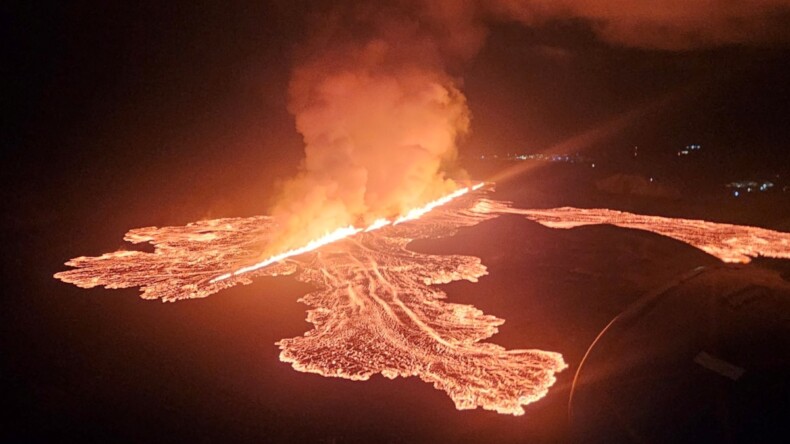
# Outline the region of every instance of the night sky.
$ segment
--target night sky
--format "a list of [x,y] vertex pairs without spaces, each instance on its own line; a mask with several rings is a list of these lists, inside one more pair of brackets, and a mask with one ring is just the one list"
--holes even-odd
[[[143,349],[112,356],[113,347],[135,347],[142,341],[158,341],[154,330],[161,329],[170,350],[189,340],[190,322],[225,331],[219,337],[203,333],[201,345],[187,345],[183,361],[153,349],[153,361],[162,362],[170,382],[206,356],[212,369],[231,357],[201,348],[222,348],[222,339],[259,323],[273,326],[260,341],[268,347],[264,357],[253,343],[245,343],[243,353],[257,354],[240,363],[253,366],[260,359],[277,360],[273,341],[303,332],[277,316],[302,320],[303,307],[294,302],[305,288],[295,282],[265,284],[292,300],[269,311],[237,296],[228,304],[240,323],[212,320],[209,311],[222,305],[222,294],[208,300],[167,306],[155,319],[140,321],[163,308],[137,300],[134,292],[84,292],[50,278],[71,256],[98,254],[121,246],[124,231],[138,226],[183,224],[197,219],[262,214],[270,208],[277,184],[297,171],[305,148],[288,108],[288,83],[295,58],[313,26],[331,6],[326,2],[276,0],[260,2],[6,2],[0,9],[2,15],[4,114],[1,124],[3,276],[2,340],[4,393],[17,413],[2,427],[14,431],[0,439],[65,436],[96,440],[119,436],[134,442],[156,434],[135,433],[135,421],[112,420],[95,434],[71,428],[73,423],[98,424],[125,412],[118,404],[146,382],[119,388],[125,377],[87,377],[91,353],[101,357],[108,372],[129,360],[141,366],[149,357]],[[677,150],[691,143],[704,146],[704,161],[695,173],[713,184],[790,175],[790,49],[783,38],[671,49],[625,45],[603,39],[588,19],[564,16],[528,27],[513,20],[487,19],[488,36],[477,56],[448,64],[448,71],[462,88],[472,113],[471,132],[458,142],[461,163],[482,155],[543,152],[580,153],[614,164],[630,156],[635,145],[657,163],[651,173],[669,178]],[[174,437],[193,437],[188,424],[159,423],[142,413],[147,398],[133,397],[140,424],[158,424]],[[158,414],[183,409],[211,422],[210,408],[196,409],[187,395],[172,395],[172,404],[154,410]],[[256,421],[255,400],[246,399],[234,405],[225,399],[218,405],[240,416],[237,425]],[[57,387],[82,385],[106,412],[92,412]],[[390,396],[385,382],[376,381],[365,403],[379,417],[387,414],[374,395]],[[220,376],[229,386],[205,390],[202,399],[246,390],[232,384],[236,369]],[[320,433],[292,436],[271,424],[262,433],[280,440],[327,438]],[[319,423],[341,440],[354,432],[331,425],[337,413],[321,413]],[[343,389],[321,389],[312,377],[298,392],[343,397]],[[189,384],[166,389],[153,368],[141,376],[154,390],[187,390]],[[426,387],[432,400],[443,419],[456,414],[449,403]],[[107,333],[121,343],[97,342],[80,350],[72,338],[100,337]],[[286,417],[292,427],[333,404],[323,401],[307,410],[304,418]],[[387,427],[408,416],[411,401],[401,399]],[[207,369],[187,382],[211,385],[213,376]],[[142,321],[152,331],[121,333],[122,328],[137,329]],[[205,439],[218,438],[223,426],[217,426]],[[257,438],[236,430],[230,437]],[[790,14],[786,8],[775,20],[785,20]],[[53,434],[36,435],[40,426]],[[287,390],[274,388],[283,400]],[[278,416],[273,406],[267,418]]]
[[[293,174],[302,156],[302,141],[286,108],[291,57],[307,33],[306,2],[240,2],[232,5],[146,2],[134,4],[93,2],[48,5],[23,2],[4,14],[8,64],[4,63],[7,117],[3,121],[3,151],[4,173],[17,188],[3,200],[12,200],[31,189],[51,189],[47,206],[79,193],[113,195],[124,207],[137,204],[123,192],[133,189],[139,203],[153,209],[165,206],[154,200],[165,191],[180,203],[198,199],[197,207],[227,206],[258,210],[274,180]],[[720,176],[722,183],[786,167],[790,89],[786,80],[790,67],[789,51],[780,45],[736,45],[698,50],[668,51],[621,47],[600,41],[584,22],[567,20],[530,28],[511,23],[493,23],[487,42],[477,57],[451,68],[451,74],[461,78],[473,117],[471,134],[460,142],[460,156],[490,153],[540,152],[599,128],[623,115],[648,107],[648,111],[598,140],[571,144],[565,151],[610,155],[628,154],[632,146],[669,154],[690,143],[701,144],[719,165],[705,173]],[[16,205],[40,207],[42,203],[24,199]]]

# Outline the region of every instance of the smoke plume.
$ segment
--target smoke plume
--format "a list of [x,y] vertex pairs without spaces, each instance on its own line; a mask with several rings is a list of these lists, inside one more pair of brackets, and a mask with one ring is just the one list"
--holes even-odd
[[291,248],[345,225],[363,226],[379,218],[399,215],[457,187],[449,175],[454,172],[458,138],[469,131],[470,113],[458,79],[447,73],[475,55],[483,45],[490,24],[499,21],[514,21],[529,27],[540,27],[553,22],[571,20],[585,23],[601,40],[621,46],[681,51],[729,44],[755,44],[787,41],[790,33],[786,20],[790,13],[790,0],[753,0],[746,2],[726,0],[664,0],[642,1],[616,0],[402,0],[391,2],[342,2],[316,15],[316,24],[296,63],[291,79],[289,107],[305,143],[305,157],[298,175],[283,185],[282,194],[272,210],[282,230],[269,252]]
[[[469,56],[482,44],[483,35],[457,27],[464,17],[471,17],[463,6],[456,9],[419,7],[420,16],[433,18],[419,20],[412,14],[419,11],[405,4],[385,8],[377,4],[347,5],[322,18],[324,23],[304,52],[292,75],[289,106],[305,144],[305,157],[299,175],[284,184],[282,195],[272,212],[284,230],[273,250],[289,248],[343,226],[364,226],[379,218],[396,216],[458,188],[449,176],[457,154],[456,140],[469,129],[470,114],[457,80],[447,74],[446,63]],[[456,25],[444,27],[450,15]]]

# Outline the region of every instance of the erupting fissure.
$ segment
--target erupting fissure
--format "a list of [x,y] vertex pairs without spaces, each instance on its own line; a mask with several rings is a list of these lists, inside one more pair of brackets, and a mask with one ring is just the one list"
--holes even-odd
[[561,228],[604,223],[654,232],[686,242],[725,261],[744,262],[757,255],[790,258],[790,234],[765,229],[701,221],[645,216],[608,210],[566,208],[534,210],[512,208],[508,203],[486,199],[481,183],[455,192],[393,220],[379,219],[365,228],[348,227],[300,247],[246,267],[264,243],[270,242],[278,231],[271,217],[230,218],[196,222],[180,227],[152,227],[130,230],[124,239],[133,243],[150,242],[155,252],[119,251],[95,257],[77,257],[66,264],[76,268],[55,274],[56,278],[86,288],[100,286],[115,288],[141,287],[143,298],[169,301],[205,297],[235,285],[252,283],[250,277],[289,274],[317,288],[299,300],[311,307],[306,318],[315,327],[302,336],[279,341],[280,359],[299,371],[362,381],[377,373],[389,378],[416,376],[448,394],[458,409],[482,408],[509,414],[524,414],[523,406],[543,398],[556,380],[554,375],[567,367],[560,353],[530,349],[507,350],[484,340],[495,334],[504,320],[481,312],[474,306],[445,302],[446,294],[435,285],[460,280],[474,281],[488,273],[478,257],[422,254],[406,248],[412,240],[450,236],[460,229],[506,214],[518,214],[550,227]]
[[497,216],[480,206],[483,183],[456,191],[392,220],[378,220],[363,229],[354,227],[250,266],[242,266],[257,254],[262,241],[267,244],[277,232],[273,217],[231,218],[197,222],[181,227],[153,227],[130,230],[125,239],[133,243],[150,242],[155,246],[154,252],[120,251],[95,257],[78,257],[66,263],[75,269],[55,274],[56,278],[87,288],[98,286],[113,288],[141,287],[143,298],[167,301],[204,297],[238,284],[250,284],[253,276],[291,274],[317,288],[300,300],[311,307],[306,318],[315,327],[302,336],[279,341],[280,359],[299,371],[362,381],[377,373],[389,378],[415,376],[446,392],[458,409],[482,408],[509,414],[524,414],[523,406],[543,398],[555,381],[555,374],[567,367],[560,353],[531,349],[511,350],[483,341],[496,333],[504,320],[481,312],[474,306],[445,302],[446,295],[436,285],[458,280],[475,281],[487,273],[479,258],[469,256],[421,254],[408,250],[407,245],[414,239],[449,236],[462,227],[472,226]]
[[370,232],[384,227],[388,225],[396,225],[406,221],[415,220],[439,206],[444,205],[457,198],[471,191],[477,190],[484,186],[484,182],[472,186],[461,188],[447,195],[433,201],[421,207],[413,209],[406,214],[397,218],[393,221],[384,218],[378,219],[366,228],[357,228],[353,226],[342,227],[331,232],[320,238],[311,241],[302,247],[292,249],[268,258],[255,264],[241,268],[231,273],[226,273],[216,277],[209,282],[213,283],[260,269],[285,259],[312,251],[323,246],[354,235],[361,232]]

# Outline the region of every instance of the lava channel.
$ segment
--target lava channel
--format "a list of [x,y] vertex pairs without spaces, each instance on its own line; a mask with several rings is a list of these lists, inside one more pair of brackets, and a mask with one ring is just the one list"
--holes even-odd
[[475,281],[487,273],[479,258],[469,256],[420,254],[406,249],[411,240],[452,235],[459,227],[467,227],[498,216],[482,204],[482,192],[467,190],[427,205],[389,223],[378,222],[367,230],[352,230],[337,240],[301,254],[289,255],[271,263],[250,266],[260,247],[274,233],[274,222],[268,217],[232,218],[197,222],[180,227],[153,227],[130,230],[124,239],[133,243],[151,242],[155,252],[119,251],[96,257],[77,257],[66,264],[76,268],[55,274],[56,278],[86,288],[101,286],[108,288],[141,287],[143,298],[167,301],[204,297],[237,284],[248,284],[254,276],[288,274],[317,288],[300,300],[311,307],[306,318],[315,327],[302,336],[279,341],[280,359],[300,371],[361,381],[379,373],[388,378],[416,376],[449,394],[458,409],[484,408],[506,414],[523,415],[523,406],[543,398],[555,381],[555,373],[568,367],[559,353],[539,350],[510,350],[482,341],[494,335],[504,320],[485,314],[473,306],[445,302],[446,294],[434,285],[459,280]]
[[726,262],[747,262],[755,256],[790,258],[790,234],[760,228],[703,221],[640,215],[604,209],[559,208],[540,210],[515,209],[505,202],[486,199],[478,186],[458,191],[394,221],[379,220],[366,229],[344,228],[306,246],[253,265],[261,243],[271,238],[276,225],[268,217],[230,218],[197,222],[179,227],[131,229],[124,238],[131,243],[152,243],[155,252],[119,251],[95,257],[78,257],[65,264],[76,268],[55,274],[55,278],[86,288],[101,286],[113,288],[141,287],[142,298],[166,301],[204,297],[237,284],[249,284],[254,276],[291,274],[317,288],[300,300],[311,307],[306,318],[315,327],[300,337],[279,340],[280,359],[300,371],[361,381],[379,373],[388,378],[416,376],[449,394],[458,409],[482,408],[508,414],[523,415],[523,406],[542,398],[555,381],[555,374],[567,367],[560,353],[538,350],[510,350],[482,341],[494,335],[504,320],[484,313],[472,306],[445,302],[446,294],[434,285],[459,280],[475,281],[487,273],[479,258],[459,255],[434,255],[412,252],[406,247],[412,240],[452,235],[458,228],[471,226],[503,214],[517,214],[552,228],[570,228],[598,223],[649,231],[685,242]]

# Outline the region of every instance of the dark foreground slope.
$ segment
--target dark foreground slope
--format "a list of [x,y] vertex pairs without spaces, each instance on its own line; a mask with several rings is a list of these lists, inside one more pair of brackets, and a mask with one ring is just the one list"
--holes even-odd
[[765,442],[784,439],[790,405],[790,391],[786,378],[790,371],[790,282],[783,280],[777,272],[756,267],[715,266],[699,268],[678,278],[666,286],[639,299],[613,321],[591,347],[576,377],[571,407],[571,423],[575,440],[590,442],[637,441],[646,442]]

